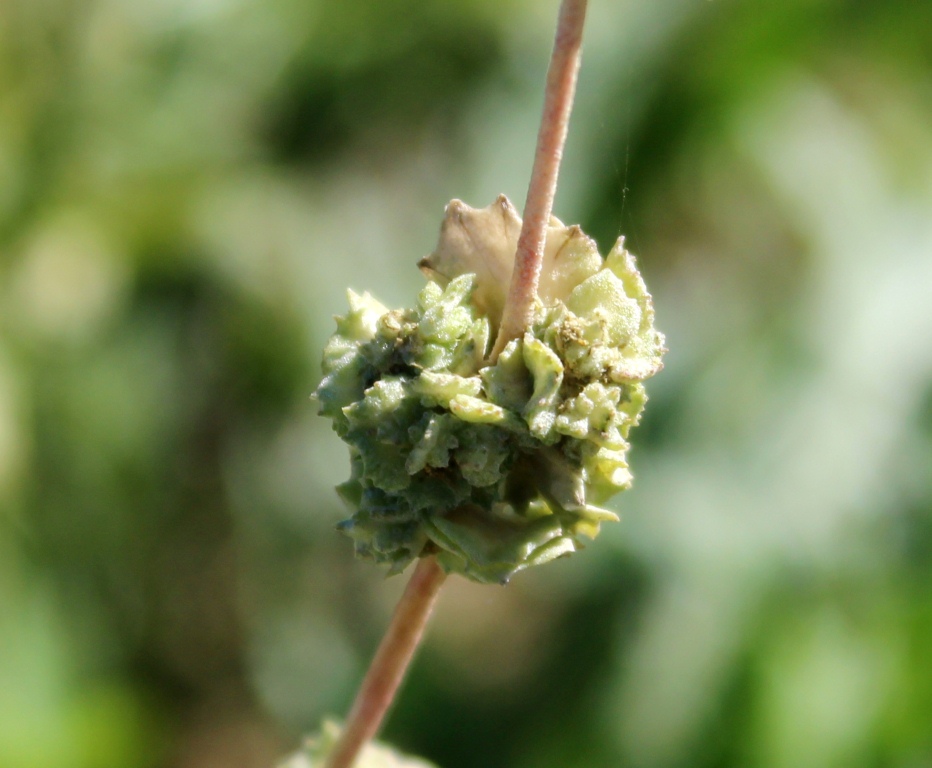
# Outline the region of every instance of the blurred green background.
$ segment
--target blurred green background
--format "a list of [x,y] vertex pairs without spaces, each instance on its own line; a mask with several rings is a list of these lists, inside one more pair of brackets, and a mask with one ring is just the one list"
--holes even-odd
[[[319,355],[348,287],[370,290],[391,306],[409,305],[423,280],[413,264],[432,249],[447,199],[485,206],[501,191],[523,205],[557,0],[6,0],[0,4],[0,766],[12,768],[262,768],[274,764],[326,715],[344,713],[404,582],[352,558],[350,543],[332,530],[344,513],[331,487],[349,471],[345,450],[308,399],[319,378]],[[594,234],[605,251],[622,232],[645,273],[670,350],[632,453],[635,486],[614,504],[623,516],[581,555],[520,576],[504,589],[449,582],[427,643],[384,735],[447,768],[923,768],[932,767],[932,3],[921,0],[592,0],[579,93],[555,213]]]

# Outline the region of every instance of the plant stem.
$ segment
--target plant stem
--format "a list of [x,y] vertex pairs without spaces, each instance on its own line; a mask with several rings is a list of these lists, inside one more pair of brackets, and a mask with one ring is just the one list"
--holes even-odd
[[489,360],[493,363],[509,341],[522,335],[528,326],[533,305],[536,298],[546,238],[546,230],[551,215],[560,165],[572,107],[581,55],[582,34],[588,0],[563,0],[546,84],[545,99],[532,173],[525,205],[511,282],[500,329]]
[[355,700],[342,733],[327,763],[327,768],[351,768],[364,744],[375,736],[402,680],[406,670],[420,642],[438,593],[446,574],[433,556],[419,558],[414,572],[396,608],[388,630],[381,642]]
[[[581,43],[587,0],[562,0],[553,51],[547,77],[544,106],[510,287],[501,326],[491,357],[493,363],[507,343],[525,332],[537,293],[546,237],[574,95],[581,54]],[[352,768],[361,749],[377,732],[419,644],[440,588],[446,575],[433,556],[420,559],[393,616],[390,626],[379,647],[354,702],[344,729],[327,762],[327,768]]]

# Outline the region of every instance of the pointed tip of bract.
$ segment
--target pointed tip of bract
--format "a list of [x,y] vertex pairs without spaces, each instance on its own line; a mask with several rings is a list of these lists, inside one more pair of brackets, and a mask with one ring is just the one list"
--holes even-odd
[[513,265],[517,240],[521,227],[521,220],[517,211],[505,195],[501,195],[486,208],[473,208],[459,199],[452,200],[446,205],[437,245],[432,253],[418,263],[419,268],[431,279],[443,286],[459,276],[471,273],[476,275],[477,286],[473,301],[476,308],[496,326],[500,320]]

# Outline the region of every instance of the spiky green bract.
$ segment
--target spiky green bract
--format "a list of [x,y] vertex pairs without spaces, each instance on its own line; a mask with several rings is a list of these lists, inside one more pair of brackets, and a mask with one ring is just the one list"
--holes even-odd
[[[288,758],[285,762],[280,764],[278,768],[323,768],[340,735],[340,727],[332,721],[325,721],[321,729],[320,734],[308,740],[304,749]],[[364,746],[355,764],[359,768],[437,768],[432,764],[418,758],[403,755],[387,745],[373,740]]]
[[492,327],[499,323],[496,276],[511,244],[494,249],[481,236],[484,217],[494,217],[500,231],[510,238],[509,204],[502,199],[480,212],[462,205],[450,207],[438,250],[422,263],[434,280],[421,291],[415,309],[389,311],[370,296],[350,293],[350,312],[337,320],[337,330],[324,351],[324,377],[317,392],[322,414],[332,418],[335,430],[350,446],[352,477],[337,490],[355,513],[339,527],[353,538],[357,553],[389,565],[394,573],[425,552],[435,553],[443,567],[482,582],[505,583],[514,573],[578,550],[581,537],[595,538],[601,522],[618,518],[597,506],[631,483],[626,457],[628,430],[637,423],[646,400],[642,381],[660,369],[664,338],[653,328],[652,302],[633,261],[620,240],[604,262],[589,237],[553,219],[548,244],[552,274],[528,332],[507,345],[493,366],[485,363]]

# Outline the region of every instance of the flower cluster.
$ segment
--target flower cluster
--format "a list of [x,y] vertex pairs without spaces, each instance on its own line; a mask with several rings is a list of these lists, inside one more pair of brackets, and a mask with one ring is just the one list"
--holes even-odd
[[350,445],[351,477],[337,489],[355,513],[339,527],[353,538],[357,553],[400,570],[423,553],[435,553],[443,567],[482,582],[506,582],[514,573],[576,551],[582,537],[595,538],[601,522],[618,518],[598,505],[631,483],[626,457],[628,431],[637,424],[646,400],[642,381],[662,368],[663,336],[653,328],[653,307],[634,260],[619,241],[603,261],[592,239],[552,218],[534,319],[524,336],[509,343],[493,365],[485,358],[500,321],[521,223],[513,206],[503,197],[479,211],[454,200],[447,208],[438,248],[420,265],[430,279],[413,309],[389,310],[367,294],[349,294],[350,312],[340,319],[324,353],[324,377],[317,391],[321,414],[331,418],[336,432]]

